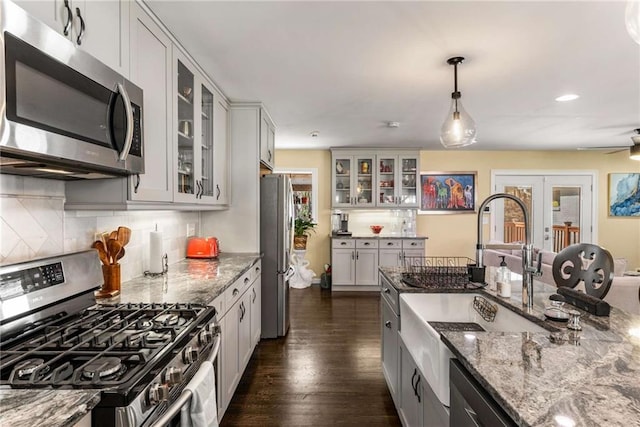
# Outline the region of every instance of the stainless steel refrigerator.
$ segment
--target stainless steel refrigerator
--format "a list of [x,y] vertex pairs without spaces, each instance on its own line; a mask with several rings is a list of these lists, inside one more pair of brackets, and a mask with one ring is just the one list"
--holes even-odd
[[261,338],[275,338],[286,335],[289,327],[289,285],[288,280],[291,269],[290,264],[290,254],[293,242],[293,227],[294,217],[293,194],[290,178],[286,175],[280,174],[270,174],[261,178],[260,189],[260,246],[263,254],[261,283],[262,289],[262,313]]

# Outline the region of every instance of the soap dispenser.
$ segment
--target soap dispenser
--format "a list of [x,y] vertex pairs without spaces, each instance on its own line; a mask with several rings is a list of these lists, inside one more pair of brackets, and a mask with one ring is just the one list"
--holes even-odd
[[496,271],[495,277],[495,281],[497,286],[497,292],[499,296],[504,297],[510,297],[511,295],[510,270],[509,270],[505,261],[505,256],[500,256],[501,260],[500,264]]

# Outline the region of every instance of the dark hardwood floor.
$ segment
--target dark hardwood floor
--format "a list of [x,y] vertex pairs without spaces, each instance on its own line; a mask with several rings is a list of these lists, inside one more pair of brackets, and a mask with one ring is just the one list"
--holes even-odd
[[287,336],[280,339],[262,340],[256,348],[234,396],[221,423],[221,427],[240,426],[330,426],[335,424],[353,426],[399,426],[400,422],[382,374],[380,355],[380,306],[379,293],[336,293],[313,286],[305,289],[290,289],[291,326]]

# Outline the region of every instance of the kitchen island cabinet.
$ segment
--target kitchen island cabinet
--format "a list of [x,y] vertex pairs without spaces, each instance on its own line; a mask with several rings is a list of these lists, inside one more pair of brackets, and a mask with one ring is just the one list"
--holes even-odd
[[[439,338],[453,354],[463,368],[482,388],[491,399],[516,425],[531,426],[547,426],[556,425],[563,420],[568,420],[566,425],[585,426],[630,426],[639,419],[634,404],[640,397],[637,386],[640,375],[640,335],[640,317],[612,307],[610,317],[597,317],[580,310],[583,330],[577,334],[567,330],[565,324],[546,321],[543,313],[549,297],[556,288],[539,282],[534,282],[534,308],[525,312],[521,303],[521,291],[514,285],[511,298],[500,298],[491,290],[473,290],[500,307],[510,310],[545,328],[547,332],[474,332],[471,340],[468,332],[443,330]],[[389,293],[421,292],[444,293],[441,289],[422,289],[409,287],[402,282],[402,268],[380,268],[381,292],[385,295],[385,288],[392,287]],[[398,339],[402,340],[402,329],[406,322],[399,311],[400,334]],[[429,395],[428,384],[421,374],[424,397]],[[423,415],[426,426],[439,420]],[[383,346],[394,341],[385,339]],[[402,365],[394,367],[399,373]],[[382,348],[384,355],[390,350]]]

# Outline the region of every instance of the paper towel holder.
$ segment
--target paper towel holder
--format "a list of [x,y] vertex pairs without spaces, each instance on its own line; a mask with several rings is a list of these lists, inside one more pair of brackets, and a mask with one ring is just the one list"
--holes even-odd
[[154,273],[149,271],[145,271],[143,274],[148,277],[156,277],[161,276],[167,273],[168,271],[168,255],[165,253],[162,258],[162,263],[163,267],[162,272]]

